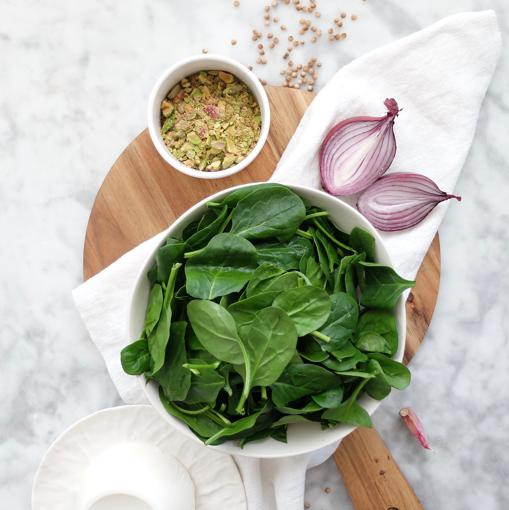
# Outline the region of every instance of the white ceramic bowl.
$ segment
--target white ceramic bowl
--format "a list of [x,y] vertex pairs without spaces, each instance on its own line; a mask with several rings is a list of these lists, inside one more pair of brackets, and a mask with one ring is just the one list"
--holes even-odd
[[[261,458],[275,458],[296,455],[314,451],[338,442],[356,428],[342,423],[331,429],[321,430],[319,423],[289,424],[288,431],[288,440],[286,444],[270,438],[246,444],[242,450],[233,440],[217,446],[210,447],[232,454]],[[393,265],[382,239],[376,230],[357,210],[336,198],[322,191],[303,186],[289,185],[287,186],[314,205],[328,211],[331,219],[342,231],[349,232],[356,226],[364,228],[376,238],[376,260],[387,265]],[[132,340],[138,338],[143,328],[144,318],[150,287],[146,274],[153,263],[155,250],[144,263],[138,275],[130,307],[128,329],[128,338]],[[235,189],[250,185],[242,185],[221,191],[203,200],[188,210],[173,223],[168,230],[168,235],[180,235],[184,227],[204,213],[206,209],[206,202],[210,200],[217,201]],[[142,375],[139,380],[149,400],[158,412],[179,431],[199,442],[201,442],[184,423],[168,414],[160,402],[157,384],[153,382],[147,383]],[[395,310],[397,322],[399,342],[398,350],[394,358],[400,362],[403,358],[405,345],[406,319],[404,300],[400,297]],[[370,415],[379,407],[380,402],[365,395],[359,401]]]
[[[269,101],[265,90],[256,76],[246,67],[233,59],[216,54],[195,56],[178,62],[165,71],[155,85],[150,95],[148,107],[148,127],[150,136],[155,147],[162,158],[175,169],[189,176],[205,179],[216,179],[230,176],[240,171],[249,165],[260,152],[268,136],[270,125],[270,112]],[[262,120],[260,136],[256,145],[250,153],[239,163],[227,169],[210,172],[202,171],[190,168],[179,161],[168,151],[160,133],[160,106],[162,101],[172,87],[184,78],[194,73],[205,70],[222,70],[232,73],[249,87],[259,104]]]

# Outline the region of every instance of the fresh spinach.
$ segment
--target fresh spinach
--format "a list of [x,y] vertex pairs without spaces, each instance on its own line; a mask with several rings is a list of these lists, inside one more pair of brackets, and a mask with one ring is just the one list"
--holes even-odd
[[281,293],[273,302],[273,306],[280,308],[285,311],[294,323],[299,336],[304,336],[321,327],[327,319],[330,313],[331,301],[328,294],[324,290],[310,286],[291,289]]
[[263,239],[275,237],[279,239],[287,240],[294,236],[306,213],[304,204],[298,195],[284,187],[275,187],[268,194],[265,189],[258,189],[241,199],[233,210],[231,232],[248,239]]
[[146,339],[140,339],[123,348],[121,352],[121,364],[124,372],[130,375],[140,375],[150,370],[151,357],[148,347],[148,343]]
[[361,305],[374,308],[393,308],[396,304],[403,291],[415,285],[415,281],[406,280],[401,277],[395,272],[393,268],[376,263],[361,261],[358,263],[365,269],[365,279],[363,287],[361,290]]
[[357,426],[370,426],[370,417],[357,401],[363,392],[380,401],[394,388],[403,389],[411,382],[408,369],[391,358],[398,351],[398,334],[394,308],[401,293],[413,283],[399,277],[393,269],[376,263],[376,240],[369,232],[356,226],[349,234],[338,229],[327,212],[315,207],[284,185],[270,183],[239,188],[218,201],[210,202],[204,214],[183,228],[181,238],[171,236],[156,250],[154,263],[146,275],[151,284],[143,327],[137,340],[121,351],[121,362],[125,373],[144,376],[159,384],[161,402],[167,411],[185,424],[204,442],[215,445],[231,440],[243,446],[253,441],[268,440],[287,441],[287,429],[296,423],[319,422],[323,428],[345,423]]
[[185,268],[187,292],[190,296],[201,299],[209,299],[240,291],[248,281],[256,268],[256,249],[251,243],[242,237],[231,234],[224,233],[214,236],[206,247],[189,257]]
[[154,375],[154,379],[158,382],[164,393],[169,400],[182,401],[186,399],[191,383],[191,373],[182,366],[187,362],[186,355],[185,338],[187,326],[187,322],[183,321],[179,321],[171,323],[170,332],[170,340],[167,347],[166,356],[167,361],[159,371]]

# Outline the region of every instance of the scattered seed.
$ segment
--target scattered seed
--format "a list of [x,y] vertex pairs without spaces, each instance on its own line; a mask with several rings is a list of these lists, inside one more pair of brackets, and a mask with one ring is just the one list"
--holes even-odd
[[263,43],[259,43],[257,46],[259,50],[263,49],[264,46]]
[[272,39],[274,37],[272,33],[269,32],[267,35],[268,40],[269,39]]
[[347,17],[347,13],[346,12],[342,12],[340,15],[343,19]]
[[236,39],[232,39],[231,41],[231,45],[234,46],[237,44],[237,40]]
[[202,51],[203,54],[207,54],[208,53],[208,49],[207,48],[203,48]]
[[333,30],[331,27],[329,30],[328,28],[328,33],[331,34],[333,34]]
[[265,86],[266,84],[267,86],[267,81],[264,79],[260,79],[261,84]]
[[330,494],[332,491],[333,490],[329,487],[325,487],[324,491],[326,494]]
[[266,5],[265,7],[264,5],[264,11],[266,12],[270,11],[270,5]]
[[310,503],[306,501],[304,504],[304,508],[307,510],[310,508],[311,508],[311,504]]
[[356,21],[358,18],[358,16],[354,14],[351,16],[351,20],[354,21]]
[[240,0],[234,0],[233,2],[233,6],[235,7],[239,7],[240,5]]
[[286,25],[281,25],[280,28],[282,31],[286,31],[287,28]]
[[249,65],[248,68],[251,72],[253,70],[253,66],[251,65]]
[[310,93],[311,92],[314,90],[314,87],[311,85],[308,85],[307,89]]

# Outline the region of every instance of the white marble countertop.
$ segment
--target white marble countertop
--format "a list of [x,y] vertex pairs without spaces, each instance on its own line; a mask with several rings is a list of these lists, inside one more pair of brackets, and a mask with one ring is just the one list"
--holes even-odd
[[[0,500],[2,508],[29,508],[31,482],[39,460],[51,441],[68,425],[95,410],[121,403],[97,351],[90,341],[72,302],[70,291],[81,282],[83,237],[94,196],[109,167],[126,144],[144,127],[147,93],[160,72],[177,59],[207,49],[232,55],[249,65],[256,59],[249,32],[260,24],[263,2],[243,0],[236,10],[230,0],[160,0],[18,1],[0,0],[0,176],[0,233],[0,302],[2,378],[2,410],[0,414]],[[509,321],[509,232],[509,187],[507,133],[509,122],[509,55],[507,45],[482,110],[475,140],[457,189],[464,199],[460,206],[452,207],[441,229],[442,255],[442,282],[438,305],[427,339],[412,364],[413,383],[405,393],[393,393],[376,414],[373,421],[426,508],[457,510],[475,507],[490,510],[509,508],[509,413]],[[419,29],[451,13],[492,7],[497,11],[504,36],[509,33],[509,5],[503,0],[430,0],[418,3],[401,0],[342,0],[320,0],[323,19],[342,10],[359,15],[357,21],[347,23],[348,40],[332,45],[326,40],[303,47],[300,59],[316,54],[323,63],[317,88],[340,66],[371,49]],[[314,509],[352,508],[333,463],[329,462],[309,472],[306,498]],[[397,410],[404,405],[414,406],[425,423],[434,451],[426,452],[417,447],[398,423]],[[282,59],[272,57],[259,74],[271,84],[281,84]],[[281,6],[279,16],[290,28],[298,19]],[[239,39],[236,47],[229,45],[230,38]]]

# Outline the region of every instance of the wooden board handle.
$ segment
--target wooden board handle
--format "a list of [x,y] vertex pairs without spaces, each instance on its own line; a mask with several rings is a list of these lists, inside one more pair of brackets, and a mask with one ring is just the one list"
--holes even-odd
[[342,442],[334,454],[334,459],[343,479],[356,510],[424,510],[416,495],[397,465],[382,439],[375,429],[359,428],[346,437]]

